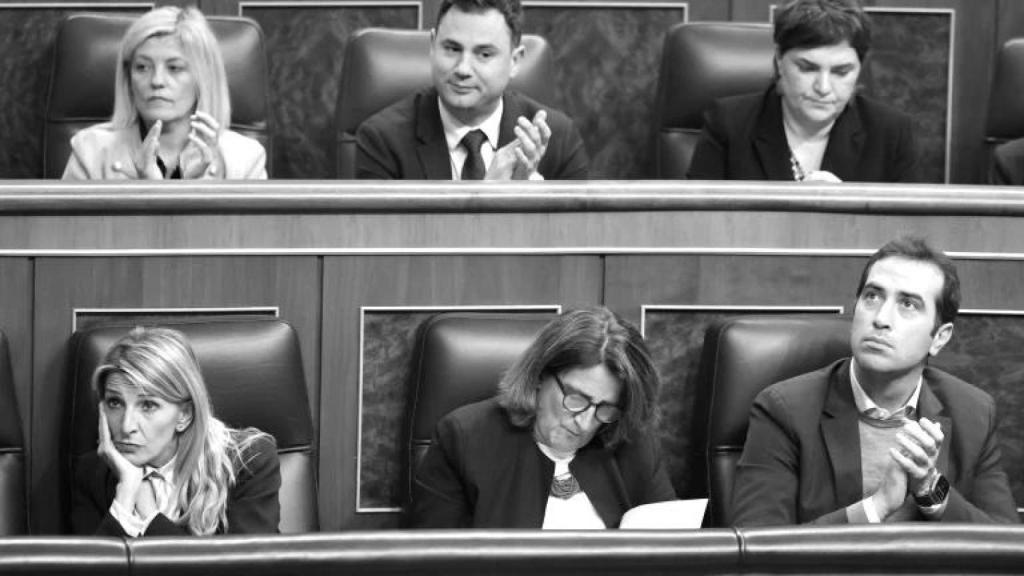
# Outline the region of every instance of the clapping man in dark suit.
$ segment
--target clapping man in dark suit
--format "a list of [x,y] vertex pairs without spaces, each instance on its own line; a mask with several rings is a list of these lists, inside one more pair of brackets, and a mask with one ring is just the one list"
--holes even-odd
[[1006,475],[1001,467],[994,401],[988,394],[955,377],[928,366],[928,358],[937,354],[950,340],[960,300],[959,278],[951,260],[919,239],[907,238],[888,243],[870,258],[861,276],[851,331],[852,357],[764,389],[754,401],[747,438],[738,466],[733,498],[736,525],[831,524],[907,521],[980,522],[1013,523],[1019,521]]
[[521,42],[523,14],[519,0],[444,0],[432,35],[430,53],[433,87],[406,98],[368,118],[357,130],[357,177],[373,179],[586,179],[589,161],[580,135],[567,115],[506,88],[516,74],[525,50]]

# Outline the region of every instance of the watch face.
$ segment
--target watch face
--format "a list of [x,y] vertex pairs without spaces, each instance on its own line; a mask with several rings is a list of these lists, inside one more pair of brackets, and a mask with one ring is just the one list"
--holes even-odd
[[941,503],[945,500],[949,490],[949,485],[948,481],[944,476],[940,474],[937,479],[935,485],[930,493],[922,495],[915,495],[914,498],[918,506],[925,507],[933,506]]

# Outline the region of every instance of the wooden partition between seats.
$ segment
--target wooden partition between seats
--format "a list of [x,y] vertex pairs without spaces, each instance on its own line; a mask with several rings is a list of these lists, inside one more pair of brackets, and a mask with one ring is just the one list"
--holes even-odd
[[9,337],[20,408],[30,445],[30,520],[34,534],[61,533],[67,493],[61,463],[67,340],[74,328],[115,318],[151,322],[167,316],[278,315],[294,325],[300,337],[319,447],[320,518],[324,531],[397,527],[406,382],[415,326],[440,310],[550,310],[600,302],[641,325],[664,379],[659,433],[677,491],[688,497],[705,493],[700,428],[693,425],[695,374],[704,326],[722,315],[769,312],[848,313],[864,259],[887,240],[904,233],[922,234],[956,257],[963,283],[963,310],[953,342],[936,362],[996,395],[1000,408],[1004,458],[1018,502],[1024,503],[1024,394],[1019,385],[1024,337],[1024,189],[926,186],[807,186],[781,183],[619,182],[547,184],[358,183],[302,182],[143,184],[70,184],[8,181],[0,185],[0,325]]

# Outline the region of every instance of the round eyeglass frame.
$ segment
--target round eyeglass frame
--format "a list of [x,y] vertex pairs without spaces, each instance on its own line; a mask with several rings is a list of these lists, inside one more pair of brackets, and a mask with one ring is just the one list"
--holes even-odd
[[565,388],[565,385],[556,373],[551,373],[562,395],[562,404],[565,409],[572,414],[577,415],[589,410],[591,406],[595,407],[594,417],[600,422],[604,424],[611,424],[616,422],[621,418],[622,412],[621,408],[613,404],[605,402],[595,403],[585,396],[575,393],[568,393]]

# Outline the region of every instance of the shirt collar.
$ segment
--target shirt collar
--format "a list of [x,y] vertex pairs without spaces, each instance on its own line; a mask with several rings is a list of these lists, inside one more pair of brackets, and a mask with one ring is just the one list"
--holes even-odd
[[174,465],[176,461],[176,456],[175,456],[162,466],[157,468],[147,465],[143,465],[143,476],[145,477],[155,473],[162,477],[168,485],[174,485]]
[[855,371],[856,359],[852,358],[850,364],[850,380],[855,403],[859,413],[877,415],[877,419],[888,419],[895,413],[904,412],[908,418],[914,415],[917,411],[917,407],[923,381],[923,374],[919,379],[913,392],[905,404],[895,411],[889,411],[878,406],[868,395],[859,382]]
[[456,150],[461,144],[463,137],[472,130],[479,129],[485,134],[488,143],[492,149],[497,149],[503,108],[503,98],[500,98],[494,112],[478,125],[474,126],[463,124],[448,111],[438,98],[438,106],[448,148],[450,153]]

